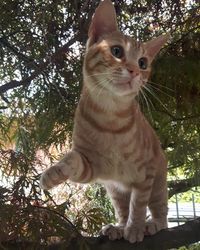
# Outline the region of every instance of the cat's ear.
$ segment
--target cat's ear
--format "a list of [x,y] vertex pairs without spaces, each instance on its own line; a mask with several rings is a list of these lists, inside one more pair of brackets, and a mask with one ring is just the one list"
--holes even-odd
[[170,36],[169,34],[164,34],[166,35],[160,35],[160,36],[149,41],[144,44],[144,46],[148,56],[153,60],[154,58],[166,42],[169,40]]
[[112,0],[105,0],[101,2],[100,3],[95,12],[92,19],[89,29],[88,35],[90,39],[94,42],[96,42],[102,35],[113,32],[118,30],[117,22],[116,18],[116,14],[115,9],[111,1]]

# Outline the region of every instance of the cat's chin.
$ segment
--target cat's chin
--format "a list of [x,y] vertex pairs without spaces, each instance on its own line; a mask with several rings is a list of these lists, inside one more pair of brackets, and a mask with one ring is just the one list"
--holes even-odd
[[129,90],[131,89],[127,90],[115,90],[114,93],[115,95],[120,97],[123,96],[129,96],[135,98],[138,94],[138,92],[133,90],[134,89]]
[[134,86],[133,82],[129,81],[128,81],[124,83],[117,83],[114,87],[114,91],[117,96],[123,96],[130,95],[134,97],[138,94],[139,90],[137,90]]

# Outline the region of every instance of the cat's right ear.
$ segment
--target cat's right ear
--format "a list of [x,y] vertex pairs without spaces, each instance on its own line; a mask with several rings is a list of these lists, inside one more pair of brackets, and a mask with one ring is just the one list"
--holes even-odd
[[94,43],[98,41],[98,40],[102,35],[110,33],[118,30],[117,22],[116,18],[116,14],[115,9],[111,1],[112,0],[105,0],[101,2],[100,3],[96,10],[94,14],[89,28],[88,35],[89,37],[88,46],[90,46]]

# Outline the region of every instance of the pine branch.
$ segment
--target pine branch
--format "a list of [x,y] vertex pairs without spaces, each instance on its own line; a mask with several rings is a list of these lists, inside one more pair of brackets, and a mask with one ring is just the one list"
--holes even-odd
[[15,80],[11,80],[10,82],[3,84],[5,85],[0,86],[0,94],[2,94],[8,91],[8,90],[16,88],[21,86],[25,87],[29,85],[31,82],[33,80],[41,74],[42,74],[44,70],[48,67],[48,65],[55,62],[56,58],[57,58],[64,54],[68,51],[70,46],[78,39],[77,36],[73,38],[67,43],[61,47],[53,54],[49,57],[42,63],[37,65],[37,69],[29,76],[25,78],[20,81]]
[[132,244],[127,241],[123,240],[111,241],[106,237],[102,236],[98,237],[81,237],[75,238],[70,242],[65,242],[54,244],[47,246],[37,243],[39,242],[20,241],[16,241],[2,242],[2,246],[8,249],[39,249],[58,250],[62,249],[71,250],[78,250],[83,249],[84,243],[87,245],[88,249],[93,250],[139,250],[166,250],[171,248],[175,248],[195,243],[200,241],[200,218],[187,222],[180,226],[164,230],[160,232],[153,236],[146,236],[143,242],[134,244]]

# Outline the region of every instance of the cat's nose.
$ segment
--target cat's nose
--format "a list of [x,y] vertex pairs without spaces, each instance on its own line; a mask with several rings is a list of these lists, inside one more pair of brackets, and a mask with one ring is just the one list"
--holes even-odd
[[128,69],[129,72],[133,78],[139,75],[139,71],[136,69]]

